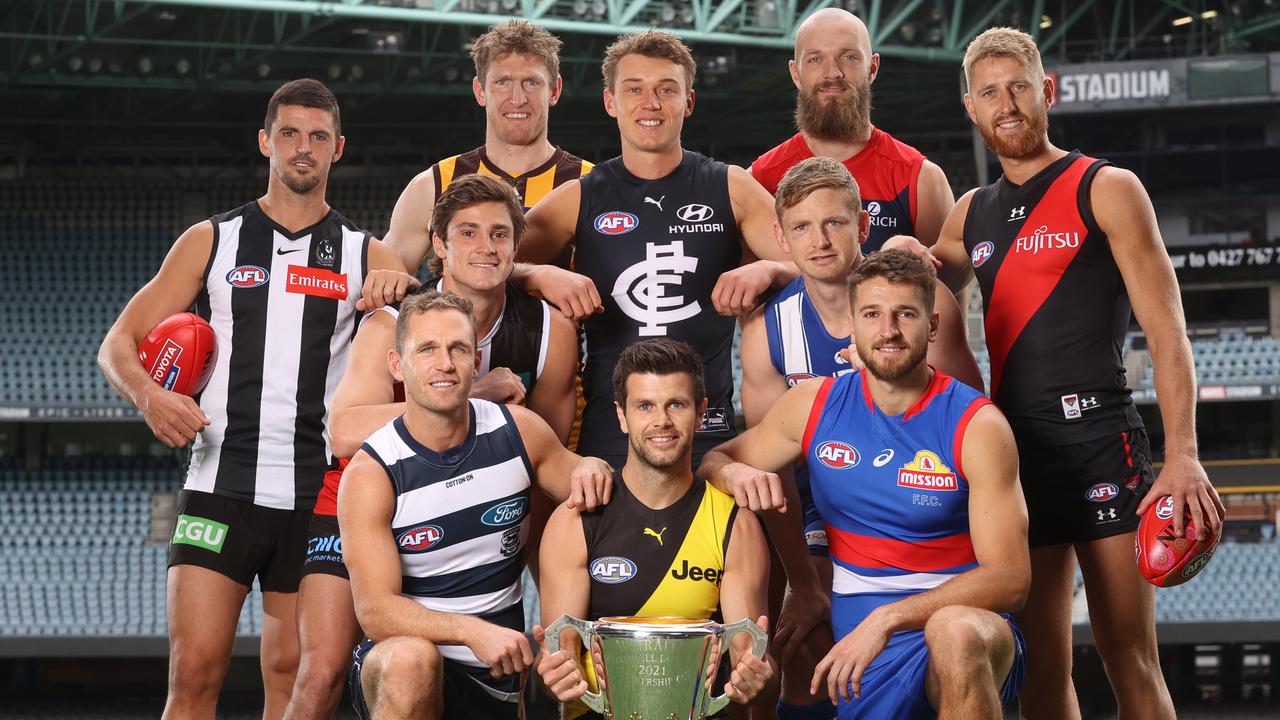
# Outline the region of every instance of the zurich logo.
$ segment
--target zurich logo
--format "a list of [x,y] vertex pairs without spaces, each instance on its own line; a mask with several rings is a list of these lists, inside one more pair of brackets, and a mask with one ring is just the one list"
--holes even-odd
[[981,266],[994,254],[994,244],[990,241],[985,241],[975,246],[971,253],[971,257],[972,265],[976,268]]
[[1112,483],[1099,483],[1090,487],[1086,492],[1086,499],[1092,502],[1099,503],[1109,502],[1117,497],[1119,493],[1118,485]]
[[686,222],[703,222],[711,219],[714,215],[714,210],[709,206],[702,204],[693,203],[681,207],[677,210],[676,214],[679,219]]
[[592,578],[599,582],[607,584],[617,584],[625,582],[634,577],[637,571],[637,565],[627,558],[618,556],[606,556],[590,561],[590,574]]
[[519,522],[525,515],[529,503],[525,497],[518,497],[492,507],[485,511],[481,519],[486,526],[500,527]]
[[881,206],[879,202],[875,201],[872,201],[867,204],[866,209],[869,215],[878,216],[881,211]]

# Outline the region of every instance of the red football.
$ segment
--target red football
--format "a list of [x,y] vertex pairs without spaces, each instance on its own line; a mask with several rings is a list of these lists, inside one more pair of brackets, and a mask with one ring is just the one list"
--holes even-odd
[[1192,538],[1175,536],[1173,517],[1173,496],[1165,496],[1148,507],[1142,518],[1135,538],[1135,552],[1140,572],[1147,581],[1159,587],[1170,587],[1186,582],[1202,571],[1215,552],[1221,537],[1221,524],[1218,530],[1202,540],[1194,540],[1194,525],[1190,513],[1184,509],[1184,527],[1190,530]]
[[139,346],[139,356],[143,365],[153,380],[166,389],[188,396],[193,396],[202,390],[208,381],[216,361],[216,345],[214,331],[207,321],[190,312],[182,312],[169,317],[153,328]]

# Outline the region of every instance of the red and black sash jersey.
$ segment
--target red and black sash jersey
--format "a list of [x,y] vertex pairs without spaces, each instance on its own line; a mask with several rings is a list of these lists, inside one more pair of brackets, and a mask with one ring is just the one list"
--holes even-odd
[[1126,385],[1121,348],[1132,309],[1108,240],[1092,214],[1089,191],[1094,176],[1108,161],[1086,157],[1075,151],[1049,165],[1020,187],[1003,177],[973,193],[962,236],[983,294],[986,336],[991,366],[991,393],[1018,433],[1030,433],[1049,445],[1081,442],[1142,425]]

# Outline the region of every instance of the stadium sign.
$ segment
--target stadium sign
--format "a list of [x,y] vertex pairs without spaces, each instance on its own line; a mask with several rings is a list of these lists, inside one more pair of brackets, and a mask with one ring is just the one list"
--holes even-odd
[[1055,80],[1054,102],[1051,112],[1061,114],[1219,105],[1249,102],[1263,102],[1280,98],[1280,52],[1267,55],[1169,59],[1106,63],[1060,64],[1047,68],[1047,74]]
[[1221,245],[1178,247],[1169,247],[1168,251],[1174,268],[1181,281],[1239,280],[1260,279],[1280,277],[1280,244],[1256,244],[1229,246]]
[[[1203,402],[1266,400],[1280,398],[1280,384],[1270,383],[1246,383],[1230,385],[1218,384],[1199,385],[1198,390],[1198,401]],[[1140,388],[1132,390],[1132,400],[1138,404],[1153,404],[1157,402],[1157,398],[1154,388]]]

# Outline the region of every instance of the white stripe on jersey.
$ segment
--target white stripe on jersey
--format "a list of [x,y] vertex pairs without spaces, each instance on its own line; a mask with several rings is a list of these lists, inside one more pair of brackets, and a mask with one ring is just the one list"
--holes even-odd
[[812,373],[807,340],[804,327],[802,307],[804,292],[798,292],[775,305],[774,311],[778,322],[779,339],[781,343],[785,375],[800,373]]
[[540,379],[544,369],[548,351],[549,340],[552,330],[552,322],[549,305],[545,300],[540,300],[543,313],[543,318],[538,359],[535,378],[533,379]]
[[[468,471],[462,475],[472,475],[472,479],[449,488],[451,477],[405,493],[397,498],[393,527],[403,527],[415,523],[419,518],[445,515],[483,503],[494,502],[519,492],[530,485],[530,480],[521,457],[514,457],[480,471]],[[388,461],[379,447],[373,446],[388,465],[396,460]],[[482,434],[477,426],[477,434]]]
[[[505,560],[510,556],[501,554],[502,537],[507,528],[503,528],[499,531],[420,554],[401,554],[402,574],[407,577],[430,578],[470,569]],[[524,545],[529,533],[530,520],[527,514],[520,526],[520,548]],[[397,520],[393,520],[394,527],[405,527]],[[441,602],[450,602],[446,599],[436,598]],[[419,514],[409,517],[424,517]],[[447,532],[443,540],[448,540]]]
[[839,563],[833,562],[833,590],[834,594],[847,595],[869,593],[898,593],[912,591],[920,591],[932,589],[957,576],[951,573],[908,573],[899,575],[879,576],[864,576],[850,570]]

